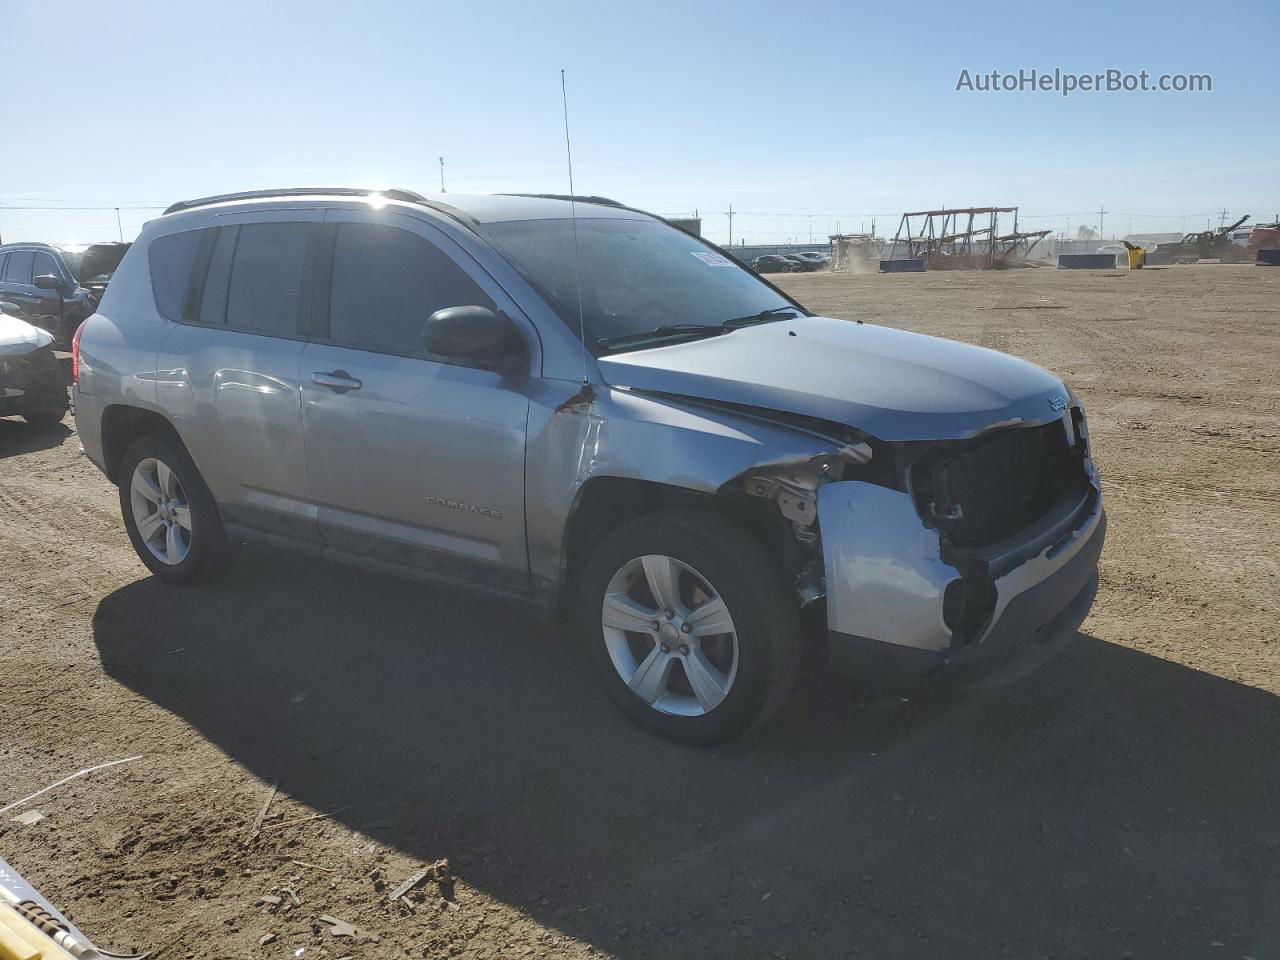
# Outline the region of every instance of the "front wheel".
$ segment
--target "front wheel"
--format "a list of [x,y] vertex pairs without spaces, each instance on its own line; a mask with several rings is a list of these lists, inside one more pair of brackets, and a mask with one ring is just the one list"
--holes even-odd
[[674,741],[711,746],[731,739],[772,715],[793,687],[800,658],[800,628],[796,606],[782,586],[782,572],[758,543],[733,523],[709,512],[665,511],[632,521],[609,534],[589,559],[579,598],[579,625],[583,643],[608,694],[629,718],[647,730]]
[[121,509],[128,535],[140,558],[156,577],[174,584],[191,584],[209,580],[222,572],[238,552],[239,545],[230,542],[225,535],[215,501],[191,459],[180,445],[167,437],[153,434],[141,437],[130,446],[122,461],[118,478]]

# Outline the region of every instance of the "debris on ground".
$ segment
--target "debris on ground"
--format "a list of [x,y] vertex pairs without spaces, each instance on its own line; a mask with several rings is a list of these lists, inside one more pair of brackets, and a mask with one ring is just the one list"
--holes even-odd
[[0,808],[0,815],[21,806],[34,799],[63,785],[101,770],[140,759],[144,755],[137,755],[107,762],[91,767],[82,769],[20,799],[12,802]]
[[340,938],[354,938],[358,933],[357,928],[351,924],[345,921],[330,915],[323,915],[319,917],[319,922],[329,925],[329,932],[333,937]]
[[24,826],[30,826],[44,819],[44,814],[38,811],[32,810],[17,815],[11,818],[11,821]]
[[271,805],[274,800],[278,790],[278,785],[273,784],[263,805],[259,811],[245,839],[245,845],[249,844],[259,836],[263,822]]
[[318,813],[265,825],[261,829],[272,830],[331,817],[347,809],[348,808],[344,806],[328,812]]
[[446,882],[450,880],[450,862],[446,859],[442,859],[417,870],[388,894],[388,901],[393,902],[399,900],[412,890],[429,879],[433,879],[439,882]]

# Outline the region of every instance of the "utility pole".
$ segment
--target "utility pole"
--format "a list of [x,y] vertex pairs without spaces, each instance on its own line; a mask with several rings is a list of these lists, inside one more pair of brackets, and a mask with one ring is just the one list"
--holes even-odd
[[440,171],[441,189],[442,193],[446,192],[445,186],[444,159],[442,155],[439,158]]
[[1107,212],[1104,208],[1100,207],[1099,214],[1100,219],[1099,224],[1099,239],[1105,240],[1105,235],[1103,227],[1104,219],[1105,215]]
[[116,206],[115,210],[117,221],[119,240],[123,243],[123,233],[120,212],[120,208]]
[[1220,227],[1225,225],[1225,220],[1228,212],[1225,206],[1221,212]]
[[813,216],[809,214],[809,244],[812,245],[813,241]]
[[733,240],[733,222],[734,212],[731,203],[727,212],[729,228],[729,245],[732,246]]

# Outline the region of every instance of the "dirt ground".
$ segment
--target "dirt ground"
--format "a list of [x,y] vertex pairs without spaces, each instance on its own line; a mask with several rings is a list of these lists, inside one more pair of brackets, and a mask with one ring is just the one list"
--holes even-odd
[[[1035,675],[974,691],[940,689],[913,702],[859,700],[815,668],[776,724],[716,752],[678,748],[634,731],[596,691],[559,630],[532,625],[524,611],[272,551],[248,548],[231,578],[214,587],[177,591],[148,578],[121,529],[115,490],[79,455],[72,423],[40,433],[13,419],[0,422],[0,807],[90,764],[141,754],[141,758],[69,783],[0,818],[0,852],[104,946],[168,957],[923,957],[1280,958],[1280,335],[1280,269],[1205,264],[1132,273],[1041,270],[884,276],[799,275],[781,281],[814,310],[975,342],[1028,357],[1062,374],[1086,401],[1111,520],[1099,601],[1073,646]],[[448,857],[455,881],[422,883],[404,906],[386,894],[423,864]],[[352,923],[355,935],[337,936],[324,916]],[[9,819],[31,809],[44,817],[30,826]]]

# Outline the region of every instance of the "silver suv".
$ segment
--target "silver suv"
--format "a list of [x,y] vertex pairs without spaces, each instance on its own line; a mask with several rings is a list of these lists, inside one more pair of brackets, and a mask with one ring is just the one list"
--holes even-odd
[[987,349],[818,315],[704,241],[654,216],[596,197],[438,195],[332,189],[246,193],[178,203],[146,226],[75,342],[75,413],[85,452],[119,488],[125,528],[141,559],[158,578],[183,585],[214,576],[248,539],[532,603],[551,619],[572,620],[608,694],[637,723],[665,737],[700,744],[723,742],[768,716],[789,694],[806,639],[816,634],[833,666],[867,689],[901,690],[948,663],[1002,661],[1009,652],[1073,633],[1092,602],[1106,523],[1082,408],[1064,383],[1037,366]]

